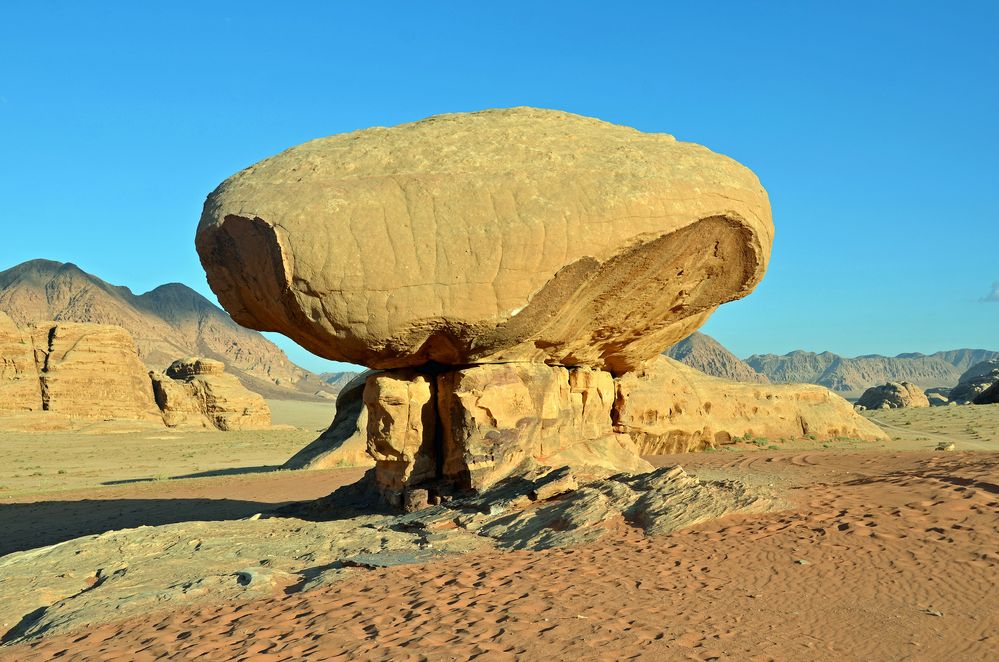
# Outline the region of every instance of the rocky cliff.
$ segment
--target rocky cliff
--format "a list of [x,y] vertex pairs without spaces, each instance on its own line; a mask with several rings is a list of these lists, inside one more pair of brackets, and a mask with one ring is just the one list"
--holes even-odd
[[178,357],[193,355],[203,356],[222,361],[230,372],[252,390],[277,398],[310,398],[325,388],[315,375],[291,363],[281,350],[257,332],[239,326],[223,311],[189,287],[176,283],[163,285],[145,294],[135,295],[128,288],[112,285],[70,263],[62,263],[45,260],[32,260],[0,272],[0,309],[21,326],[44,320],[116,325],[127,330],[136,341],[140,357],[148,368],[162,370]]

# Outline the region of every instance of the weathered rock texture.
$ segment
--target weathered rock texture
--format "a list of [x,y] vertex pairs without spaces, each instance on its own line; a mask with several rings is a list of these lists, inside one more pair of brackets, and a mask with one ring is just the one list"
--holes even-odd
[[666,357],[659,357],[641,369],[622,376],[617,380],[617,401],[614,408],[615,431],[629,435],[643,455],[694,451],[734,442],[740,438],[797,438],[812,435],[819,440],[846,437],[867,440],[888,440],[882,430],[856,413],[848,402],[823,387],[811,385],[771,385],[738,383],[708,376]]
[[872,387],[866,390],[856,404],[858,408],[871,409],[883,409],[913,407],[929,407],[930,403],[923,390],[914,384],[907,382],[890,382],[883,385]]
[[962,381],[950,391],[949,397],[951,401],[960,404],[967,404],[973,402],[993,385],[999,381],[999,367],[994,367],[987,361],[984,365],[974,366],[962,376]]
[[377,128],[315,140],[265,160],[227,179],[207,199],[195,241],[211,286],[236,321],[255,329],[280,331],[319,356],[381,368],[417,367],[432,361],[447,365],[523,361],[591,366],[621,374],[697,329],[719,304],[747,295],[764,275],[774,234],[766,192],[750,170],[701,146],[562,112],[523,108],[439,116],[392,128]]
[[120,326],[128,331],[136,342],[140,358],[150,370],[162,371],[176,358],[191,355],[205,356],[225,362],[229,373],[238,377],[249,387],[270,397],[289,399],[318,399],[312,395],[328,389],[317,377],[291,363],[280,349],[257,332],[240,327],[225,312],[193,290],[179,283],[165,284],[143,294],[135,295],[128,288],[110,284],[72,264],[33,259],[0,272],[0,311],[5,311],[20,326],[52,320]]
[[669,348],[664,354],[669,357],[696,369],[708,375],[736,381],[759,383],[769,383],[769,379],[738,358],[712,337],[696,332],[687,338]]
[[150,373],[156,403],[162,412],[163,420],[168,426],[191,425],[227,431],[266,428],[271,425],[270,410],[262,396],[245,388],[236,377],[224,373],[224,363],[215,360],[194,357],[173,362],[164,373]]
[[0,312],[0,411],[9,412],[32,411],[41,411],[43,407],[39,377],[30,334],[20,329],[6,313]]
[[364,466],[373,465],[375,461],[368,452],[367,437],[367,410],[364,405],[363,394],[367,378],[371,372],[355,373],[353,378],[338,390],[334,420],[329,428],[314,441],[297,453],[282,466],[286,469],[326,469],[349,466]]
[[995,404],[999,404],[999,379],[988,388],[974,398],[973,403],[978,405]]
[[29,326],[33,346],[43,409],[68,415],[73,418],[104,419],[160,420],[160,414],[153,398],[152,388],[145,367],[139,359],[134,341],[125,329],[109,325],[51,322]]
[[611,374],[589,368],[570,368],[528,363],[480,365],[428,375],[410,370],[394,370],[369,375],[362,395],[367,417],[368,452],[376,461],[375,480],[382,494],[391,503],[402,506],[410,490],[430,488],[430,492],[483,491],[522,468],[525,462],[554,466],[566,466],[590,476],[647,471],[652,467],[638,457],[629,437],[613,433],[611,415],[614,398],[614,382]]

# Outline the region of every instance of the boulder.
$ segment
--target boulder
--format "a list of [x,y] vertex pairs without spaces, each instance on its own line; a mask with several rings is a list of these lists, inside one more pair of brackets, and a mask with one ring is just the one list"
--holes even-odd
[[988,388],[974,398],[973,403],[978,405],[995,404],[999,404],[999,379]]
[[527,107],[438,116],[393,128],[375,128],[314,140],[267,159],[230,177],[207,197],[195,241],[211,287],[237,322],[259,330],[279,331],[319,356],[383,369],[515,361],[590,366],[618,374],[634,368],[697,329],[720,304],[747,295],[761,279],[768,262],[773,233],[768,197],[752,171],[699,145],[562,112]]
[[946,387],[936,387],[927,389],[923,392],[928,401],[930,406],[946,406],[950,404],[950,393],[951,389]]
[[881,429],[856,413],[848,402],[823,387],[812,385],[780,385],[739,383],[708,376],[667,357],[658,357],[643,368],[617,378],[617,400],[613,409],[615,431],[630,436],[641,454],[652,455],[702,450],[733,442],[741,438],[764,438],[772,440],[810,436],[820,440],[847,437],[872,441],[885,441],[889,438]]
[[8,315],[0,310],[0,410],[6,413],[13,412],[41,411],[43,407],[40,383],[31,336],[18,327]]
[[980,369],[978,365],[966,372],[960,383],[950,390],[950,400],[958,404],[966,404],[974,402],[978,396],[986,392],[993,385],[999,381],[999,369],[986,366]]
[[139,358],[135,342],[127,331],[118,326],[82,323],[46,322],[30,325],[29,330],[33,343],[43,409],[64,414],[75,419],[121,419],[159,421],[160,417],[146,369]]
[[888,409],[914,407],[929,407],[930,403],[928,398],[921,388],[909,382],[889,382],[885,384],[868,388],[859,399],[856,404],[869,410],[880,409]]
[[999,359],[989,359],[977,363],[968,368],[965,372],[959,376],[958,383],[970,382],[976,378],[988,375],[994,371],[999,369]]
[[163,421],[169,426],[191,425],[225,431],[267,428],[271,422],[269,408],[262,396],[245,388],[236,377],[224,373],[224,364],[216,360],[193,357],[172,362],[164,373],[149,372],[156,403],[162,412]]
[[334,419],[329,428],[314,441],[297,453],[283,465],[283,469],[327,469],[350,466],[371,466],[375,463],[367,449],[367,410],[364,405],[363,394],[366,381],[371,371],[361,373],[352,373],[355,377],[340,388],[336,401]]

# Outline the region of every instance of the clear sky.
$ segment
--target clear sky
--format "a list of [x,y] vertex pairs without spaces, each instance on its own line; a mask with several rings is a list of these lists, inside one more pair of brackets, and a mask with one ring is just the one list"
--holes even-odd
[[[395,125],[438,113],[522,105],[558,108],[700,143],[743,162],[758,174],[771,197],[777,234],[770,271],[754,295],[723,307],[704,328],[738,354],[824,349],[848,355],[999,346],[999,2],[585,2],[234,2],[5,2],[0,10],[0,269],[37,257],[73,262],[106,280],[142,292],[165,282],[183,282],[211,297],[192,240],[205,196],[225,177],[263,158],[308,139],[375,125]],[[292,358],[315,371],[331,366],[281,339]]]

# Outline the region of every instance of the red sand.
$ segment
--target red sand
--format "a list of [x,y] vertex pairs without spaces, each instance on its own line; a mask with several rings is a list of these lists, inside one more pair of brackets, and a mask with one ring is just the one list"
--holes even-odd
[[334,586],[252,602],[177,609],[0,649],[0,660],[145,660],[166,657],[207,660],[588,660],[663,659],[808,660],[984,660],[997,658],[999,503],[999,453],[856,452],[719,453],[660,459],[663,464],[681,460],[689,467],[735,467],[787,487],[792,510],[764,515],[733,516],[665,537],[648,539],[623,527],[606,541],[576,549],[535,552],[482,553],[420,565],[372,571]]

